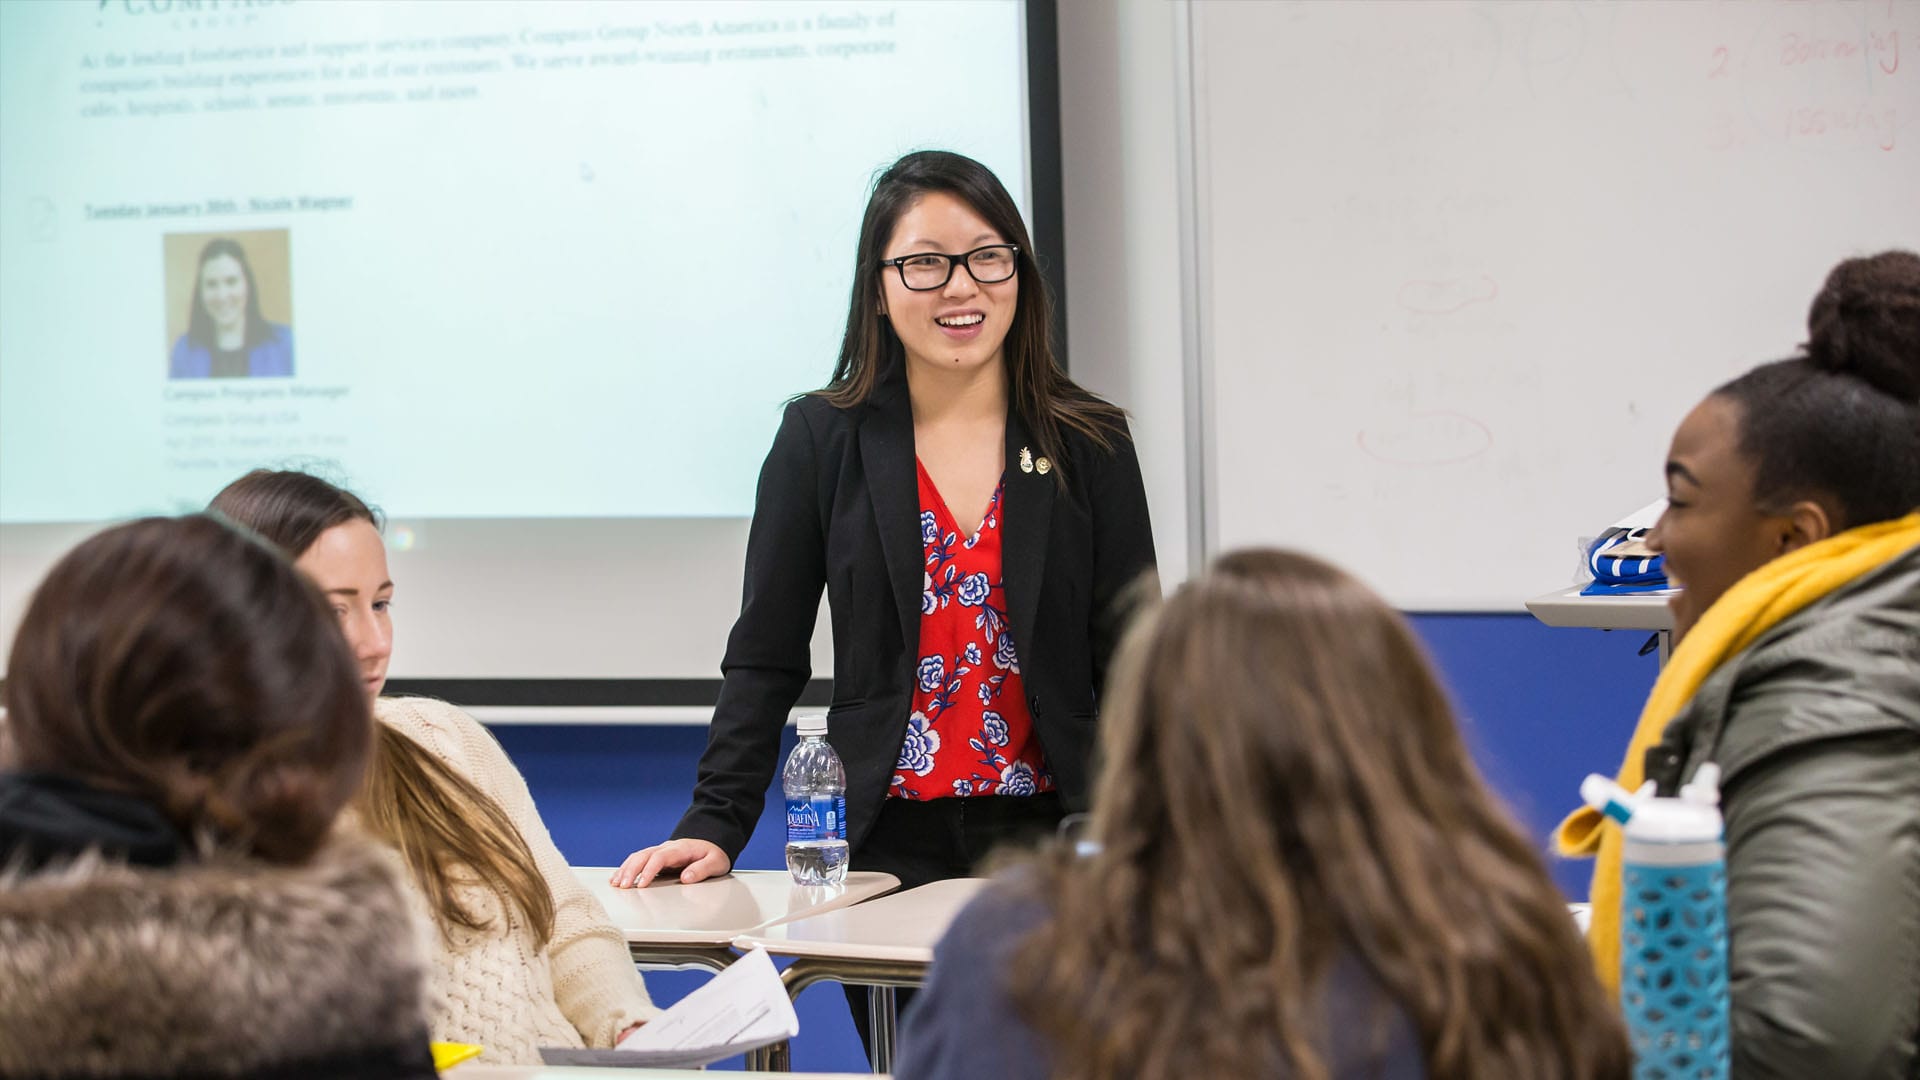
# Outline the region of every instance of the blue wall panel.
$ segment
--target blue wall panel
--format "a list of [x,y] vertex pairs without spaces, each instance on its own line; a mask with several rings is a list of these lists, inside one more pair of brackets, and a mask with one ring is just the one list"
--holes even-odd
[[[1578,784],[1591,771],[1614,772],[1658,670],[1656,655],[1638,653],[1650,636],[1644,632],[1555,629],[1518,615],[1421,615],[1412,620],[1438,666],[1456,703],[1466,739],[1483,774],[1545,851],[1552,828],[1578,802]],[[1551,869],[1570,897],[1586,897],[1590,862],[1552,860]]]

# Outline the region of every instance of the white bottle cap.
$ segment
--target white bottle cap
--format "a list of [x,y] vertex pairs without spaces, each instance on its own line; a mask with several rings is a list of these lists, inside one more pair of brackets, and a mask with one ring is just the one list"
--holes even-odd
[[798,734],[802,736],[823,735],[827,734],[827,716],[819,714],[800,716],[797,721]]
[[1653,798],[1640,801],[1626,825],[1624,833],[1627,843],[1690,843],[1719,841],[1725,829],[1717,807],[1679,798]]

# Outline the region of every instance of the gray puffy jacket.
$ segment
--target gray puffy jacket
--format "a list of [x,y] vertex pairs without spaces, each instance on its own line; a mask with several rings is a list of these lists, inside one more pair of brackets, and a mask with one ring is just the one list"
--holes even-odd
[[1915,549],[1782,622],[1713,673],[1668,728],[1665,739],[1685,754],[1684,776],[1711,760],[1720,764],[1726,822],[1733,1074],[1736,1079],[1861,1080],[1920,1077],[1920,724],[1920,549]]

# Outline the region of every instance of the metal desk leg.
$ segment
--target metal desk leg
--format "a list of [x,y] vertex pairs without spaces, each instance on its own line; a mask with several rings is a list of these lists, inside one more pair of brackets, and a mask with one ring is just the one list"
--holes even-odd
[[783,1041],[751,1051],[746,1055],[745,1072],[791,1072],[791,1047],[789,1042]]
[[868,999],[871,1045],[869,1051],[869,1061],[873,1072],[877,1074],[892,1073],[895,1051],[896,1014],[895,1010],[896,996],[893,986],[869,985]]
[[630,956],[637,966],[646,969],[693,969],[719,972],[724,970],[740,957],[729,945],[659,945],[629,944]]
[[[780,976],[791,999],[817,982],[836,982],[849,985],[866,985],[869,989],[869,1003],[873,1048],[870,1062],[877,1072],[891,1072],[895,1055],[895,987],[919,988],[924,982],[928,965],[919,963],[803,957],[795,960]],[[781,1041],[747,1057],[747,1068],[751,1071],[791,1071],[790,1044]]]

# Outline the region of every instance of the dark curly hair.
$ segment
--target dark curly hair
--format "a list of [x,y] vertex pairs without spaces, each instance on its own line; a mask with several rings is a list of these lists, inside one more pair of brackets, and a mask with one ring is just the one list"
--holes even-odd
[[1809,312],[1809,339],[1799,356],[1762,365],[1718,388],[1714,393],[1740,407],[1740,452],[1755,465],[1754,500],[1762,508],[1777,509],[1805,499],[1820,503],[1840,530],[1901,517],[1920,506],[1920,256],[1904,250],[1842,261],[1831,273]]

